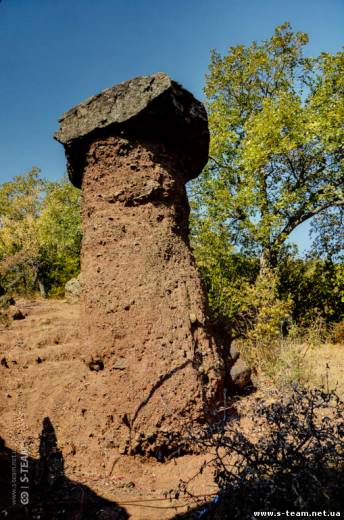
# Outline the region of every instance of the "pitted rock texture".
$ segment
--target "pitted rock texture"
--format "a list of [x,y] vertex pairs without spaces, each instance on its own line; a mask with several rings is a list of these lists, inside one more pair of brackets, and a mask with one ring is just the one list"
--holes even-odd
[[196,267],[188,244],[188,218],[189,208],[184,183],[184,164],[163,145],[122,134],[96,140],[89,146],[83,180],[82,201],[82,214],[84,229],[82,257],[83,292],[81,298],[81,341],[84,359],[91,371],[96,371],[107,379],[109,393],[99,414],[107,413],[110,404],[112,412],[111,428],[123,451],[158,455],[175,450],[181,445],[180,437],[191,421],[202,422],[210,418],[216,400],[222,396],[222,364],[215,342],[208,329],[204,294]]
[[217,402],[223,395],[223,363],[208,323],[205,306],[205,297],[188,242],[188,224],[189,206],[185,190],[185,182],[199,174],[208,159],[209,133],[205,107],[189,93],[165,74],[159,73],[149,77],[139,77],[109,89],[72,109],[63,116],[59,131],[54,135],[65,147],[71,181],[82,188],[82,204],[83,236],[81,268],[83,290],[81,297],[81,336],[82,356],[90,375],[90,385],[98,381],[99,390],[104,389],[101,408],[91,411],[100,419],[95,436],[107,434],[123,453],[143,453],[162,458],[168,453],[185,449],[182,437],[190,423],[203,423],[211,418]]
[[75,186],[81,187],[83,172],[85,165],[84,160],[86,151],[90,142],[100,135],[108,135],[121,129],[125,126],[136,130],[140,129],[143,135],[149,133],[154,135],[157,142],[163,142],[172,151],[183,154],[188,166],[184,173],[187,181],[197,176],[207,161],[208,157],[209,134],[207,120],[207,115],[203,105],[190,93],[164,73],[157,73],[151,76],[141,76],[114,86],[87,100],[68,111],[60,118],[60,128],[53,137],[64,145],[68,161],[68,171],[70,179]]

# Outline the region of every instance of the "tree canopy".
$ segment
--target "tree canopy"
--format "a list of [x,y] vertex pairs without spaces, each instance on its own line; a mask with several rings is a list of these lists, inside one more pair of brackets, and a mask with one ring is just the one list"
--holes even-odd
[[208,166],[200,178],[194,182],[192,189],[194,211],[199,233],[206,229],[226,237],[227,243],[236,245],[241,251],[260,256],[262,264],[272,267],[276,266],[287,239],[295,228],[304,222],[333,208],[342,211],[344,203],[343,185],[344,173],[344,51],[333,54],[323,53],[317,58],[304,57],[303,50],[309,39],[305,33],[293,32],[287,23],[276,28],[274,35],[268,40],[248,46],[240,45],[233,47],[223,56],[213,50],[205,89],[211,135],[210,158]]
[[48,292],[52,294],[62,292],[65,282],[78,272],[80,259],[81,229],[79,201],[79,190],[75,189],[66,179],[56,182],[50,182],[42,178],[38,168],[34,168],[22,176],[16,176],[13,181],[3,183],[0,187],[0,284],[8,290],[23,292],[30,292],[39,286],[42,293]]
[[[304,52],[309,37],[304,33],[293,31],[288,23],[276,28],[272,37],[264,42],[231,47],[225,55],[212,51],[205,91],[211,137],[209,163],[200,177],[191,183],[191,241],[200,271],[207,288],[213,318],[229,323],[232,332],[253,340],[265,335],[268,343],[279,330],[281,321],[292,318],[298,323],[308,324],[317,319],[339,321],[343,315],[343,240],[344,196],[343,190],[344,172],[344,53],[323,53],[315,58],[305,57]],[[295,228],[310,220],[314,240],[313,251],[304,259],[299,258],[295,247],[287,240]]]

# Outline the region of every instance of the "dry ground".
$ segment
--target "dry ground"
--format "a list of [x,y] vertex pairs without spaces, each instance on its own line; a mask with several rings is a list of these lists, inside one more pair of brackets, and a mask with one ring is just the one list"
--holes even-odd
[[[11,321],[9,326],[0,324],[0,357],[3,361],[0,366],[0,434],[8,447],[20,452],[25,445],[33,458],[39,459],[39,438],[44,417],[50,417],[56,433],[58,445],[63,454],[66,477],[87,486],[100,496],[123,505],[133,520],[159,520],[173,518],[176,514],[186,510],[186,501],[179,499],[171,502],[165,499],[168,492],[176,488],[180,479],[186,480],[196,474],[207,455],[190,455],[174,458],[164,463],[120,455],[117,448],[92,436],[92,422],[97,421],[97,417],[88,417],[83,430],[75,427],[75,410],[65,408],[66,397],[73,392],[83,391],[83,374],[89,369],[80,360],[80,346],[78,340],[78,305],[59,300],[18,301],[18,306],[26,317],[22,320]],[[344,365],[342,345],[322,345],[307,350],[305,356],[309,372],[311,384],[328,384],[330,388],[337,386],[338,393],[344,397],[344,382],[342,376]],[[198,495],[215,493],[216,489],[209,470],[195,480],[193,488]],[[245,412],[250,406],[250,401],[265,394],[261,392],[243,399],[240,405],[242,426],[246,429]],[[75,452],[73,441],[75,434],[85,438],[85,449],[80,453]],[[94,391],[104,391],[100,380],[95,373]],[[88,447],[92,448],[90,457]]]
[[[98,417],[88,417],[85,421],[85,432],[75,426],[75,410],[65,409],[66,395],[76,392],[85,372],[89,370],[79,359],[78,332],[79,309],[77,304],[71,304],[61,300],[17,301],[18,306],[26,317],[22,320],[11,321],[9,326],[0,325],[0,358],[4,360],[0,368],[0,435],[5,441],[7,447],[21,452],[25,446],[33,458],[39,459],[39,439],[44,417],[49,417],[55,430],[59,447],[63,454],[66,477],[89,487],[100,496],[123,505],[133,519],[148,520],[173,518],[177,512],[185,510],[184,502],[165,500],[166,493],[177,487],[180,479],[192,477],[197,472],[205,457],[200,455],[189,455],[173,459],[163,464],[155,461],[120,455],[118,450],[92,437],[92,428]],[[214,493],[215,488],[208,473],[194,483],[198,494]],[[81,453],[75,453],[73,435],[85,436],[85,450]],[[102,383],[99,374],[94,373],[94,386],[103,392]],[[87,453],[92,446],[91,456]]]
[[309,371],[309,379],[311,384],[315,386],[326,386],[324,388],[335,389],[339,396],[344,400],[344,345],[340,344],[323,344],[309,349],[306,355],[306,365]]

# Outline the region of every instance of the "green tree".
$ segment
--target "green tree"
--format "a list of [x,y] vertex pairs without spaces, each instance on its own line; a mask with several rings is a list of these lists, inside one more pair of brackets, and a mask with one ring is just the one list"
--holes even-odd
[[245,256],[235,250],[225,229],[216,228],[216,223],[212,223],[207,219],[196,219],[192,211],[191,216],[191,242],[198,267],[208,295],[208,300],[213,320],[226,328],[226,323],[231,329],[231,334],[238,335],[246,326],[247,312],[248,308],[246,304],[249,292],[257,277],[259,270],[259,263],[256,258]]
[[284,299],[292,297],[294,303],[293,310],[293,318],[297,323],[307,326],[314,322],[319,318],[327,322],[335,321],[337,322],[344,318],[344,264],[339,262],[332,262],[327,259],[322,259],[316,256],[302,259],[292,255],[289,255],[280,262],[278,268],[279,287],[278,290],[280,297]]
[[41,274],[43,283],[48,289],[50,294],[59,294],[63,292],[65,283],[80,271],[80,254],[82,234],[80,211],[80,191],[72,186],[68,179],[64,178],[57,182],[45,182],[45,196],[42,201],[40,214],[38,222],[38,237],[41,247]]
[[34,168],[24,175],[15,177],[12,181],[3,183],[0,189],[0,269],[1,283],[8,289],[16,289],[20,287],[22,291],[27,292],[36,284],[39,276],[39,247],[37,222],[39,217],[41,202],[41,195],[44,189],[44,182],[40,177],[40,172],[39,168]]
[[311,233],[314,238],[312,249],[315,255],[319,256],[334,262],[339,263],[344,261],[344,207],[333,207],[321,213],[314,218],[312,222]]
[[49,182],[43,179],[38,168],[34,168],[24,175],[15,177],[13,181],[4,183],[0,187],[0,270],[1,284],[7,290],[25,293],[30,293],[38,287],[42,294],[63,292],[64,283],[78,272],[81,240],[81,229],[79,203],[79,192],[65,179],[58,182]]
[[[344,51],[333,54],[323,53],[317,58],[304,58],[303,49],[309,40],[306,34],[293,32],[287,23],[276,28],[274,35],[267,41],[231,47],[225,57],[213,51],[205,89],[211,135],[210,164],[192,187],[194,218],[206,223],[202,227],[224,235],[244,253],[259,256],[262,267],[275,268],[289,236],[296,227],[326,210],[344,205],[343,185],[344,147]],[[194,243],[197,247],[198,236],[194,236]]]

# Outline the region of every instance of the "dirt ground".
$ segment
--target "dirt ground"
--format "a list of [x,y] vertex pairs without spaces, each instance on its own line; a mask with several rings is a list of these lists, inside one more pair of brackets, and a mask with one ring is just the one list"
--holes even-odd
[[[94,380],[92,392],[83,399],[82,394],[85,371],[90,371],[80,359],[78,336],[79,305],[60,300],[17,301],[18,306],[26,319],[11,321],[9,326],[0,325],[0,356],[3,361],[0,367],[1,380],[0,425],[0,435],[10,449],[23,453],[23,446],[34,459],[39,459],[39,443],[43,419],[49,417],[57,438],[57,445],[63,454],[65,476],[71,480],[87,486],[98,495],[123,506],[132,519],[148,520],[173,518],[175,514],[186,510],[186,500],[170,500],[166,498],[170,490],[177,488],[180,479],[187,479],[195,475],[205,459],[206,455],[189,455],[172,458],[164,463],[140,457],[120,455],[118,447],[113,447],[108,439],[95,439],[91,429],[97,422],[97,416],[87,417],[87,408],[94,409],[87,399],[96,400],[96,392],[105,392],[100,375],[95,370],[92,375]],[[195,481],[194,488],[198,495],[216,493],[216,488],[208,471]],[[85,418],[85,430],[75,425],[81,421],[75,419],[76,410],[74,401],[69,409],[64,405],[69,394],[72,402],[75,394],[79,395],[79,407]],[[84,440],[84,449],[76,453],[73,439],[77,434]]]
[[[0,392],[0,435],[7,447],[19,453],[25,451],[34,459],[38,461],[41,455],[40,442],[43,420],[48,416],[63,460],[65,478],[77,487],[86,486],[95,494],[125,509],[130,518],[137,520],[161,520],[174,518],[177,513],[182,513],[193,504],[182,498],[170,501],[168,492],[177,489],[180,479],[187,480],[197,473],[203,462],[209,459],[210,454],[189,455],[172,457],[163,463],[152,459],[123,455],[107,433],[112,423],[101,425],[105,434],[98,439],[92,431],[98,423],[97,413],[88,414],[88,410],[94,410],[98,393],[106,394],[106,381],[102,379],[101,372],[93,371],[91,379],[85,387],[85,375],[89,376],[89,369],[81,360],[78,330],[79,306],[62,300],[32,300],[16,302],[26,319],[12,320],[8,326],[0,324]],[[324,345],[309,350],[307,354],[313,382],[324,383],[328,379],[330,388],[337,386],[338,394],[343,395],[343,345]],[[194,480],[192,488],[196,495],[207,495],[204,500],[209,500],[217,491],[210,470],[208,469]],[[245,410],[250,410],[250,402],[261,397],[261,391],[241,399],[239,406],[242,429],[247,428]],[[77,437],[79,445],[83,447],[77,451],[73,440]],[[100,518],[122,518],[105,516]]]

